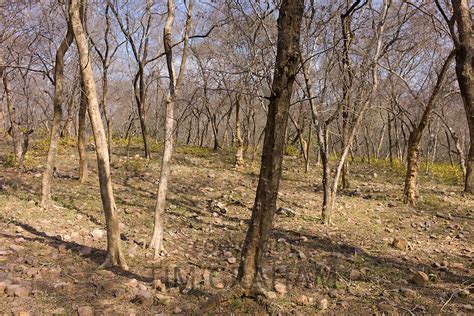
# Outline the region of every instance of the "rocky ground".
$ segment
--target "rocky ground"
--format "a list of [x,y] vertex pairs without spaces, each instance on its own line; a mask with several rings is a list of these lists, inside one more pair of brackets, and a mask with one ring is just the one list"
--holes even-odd
[[[232,154],[226,151],[215,153],[206,149],[187,147],[178,148],[173,165],[165,227],[165,254],[155,261],[146,247],[152,233],[153,211],[159,173],[159,160],[148,162],[137,156],[138,147],[128,159],[121,147],[113,157],[113,181],[121,225],[123,243],[130,271],[97,269],[103,260],[106,240],[93,151],[88,152],[90,175],[86,184],[78,183],[78,156],[73,145],[63,144],[60,151],[58,168],[54,181],[54,198],[57,209],[45,210],[38,207],[42,171],[46,153],[44,143],[34,141],[24,171],[20,176],[9,164],[10,147],[0,143],[0,260],[0,314],[34,315],[53,314],[106,315],[194,314],[214,295],[229,289],[239,263],[240,248],[246,231],[258,176],[258,162],[253,163],[241,170],[232,169]],[[461,192],[460,184],[447,184],[434,176],[421,178],[420,202],[415,209],[401,205],[402,175],[400,171],[359,163],[352,165],[352,189],[340,193],[333,226],[325,227],[319,223],[321,198],[319,169],[316,165],[307,175],[299,158],[285,157],[278,212],[266,262],[267,287],[271,292],[266,306],[248,298],[236,299],[211,309],[209,314],[373,314],[377,315],[452,314],[473,314],[474,268],[473,236],[474,200]]]

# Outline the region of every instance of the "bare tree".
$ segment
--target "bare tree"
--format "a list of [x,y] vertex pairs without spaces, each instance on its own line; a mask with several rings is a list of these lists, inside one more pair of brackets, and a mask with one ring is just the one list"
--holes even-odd
[[80,15],[81,7],[84,3],[80,0],[71,0],[69,11],[70,19],[79,54],[82,80],[84,85],[84,89],[87,100],[88,111],[93,131],[96,149],[100,190],[103,207],[105,215],[107,230],[107,256],[101,268],[118,265],[127,271],[128,269],[121,247],[120,234],[111,178],[110,171],[110,166],[107,147],[106,136],[100,113],[95,83],[91,66],[88,43]]
[[46,164],[42,179],[42,187],[41,206],[47,209],[53,206],[51,198],[51,182],[56,162],[58,143],[60,136],[61,123],[63,114],[63,109],[64,71],[64,57],[73,41],[73,33],[72,26],[69,20],[67,22],[67,31],[57,50],[56,54],[54,72],[54,95],[53,104],[54,110],[53,119],[50,138],[50,142]]
[[165,142],[164,147],[156,205],[155,209],[154,230],[150,246],[154,251],[155,258],[164,250],[163,243],[163,219],[165,208],[166,199],[173,147],[174,129],[174,107],[176,98],[182,81],[183,81],[189,46],[189,34],[191,26],[192,0],[189,0],[187,4],[187,16],[185,28],[184,44],[178,76],[176,77],[173,63],[172,40],[172,34],[175,17],[175,5],[174,0],[168,0],[168,13],[165,25],[163,31],[163,40],[169,77],[169,89],[166,101],[165,138]]
[[300,61],[299,54],[300,29],[304,10],[304,0],[283,0],[280,7],[278,22],[278,32],[277,51],[273,81],[269,99],[268,112],[261,164],[261,168],[252,215],[242,251],[242,256],[237,279],[244,293],[250,294],[254,291],[262,290],[261,286],[263,269],[263,257],[272,226],[276,205],[281,172],[286,130],[293,87]]

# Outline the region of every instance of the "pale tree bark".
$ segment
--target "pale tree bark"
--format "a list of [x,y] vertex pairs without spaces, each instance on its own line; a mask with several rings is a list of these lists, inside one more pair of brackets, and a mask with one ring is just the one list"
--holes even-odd
[[88,169],[86,155],[87,138],[86,127],[87,102],[87,100],[84,89],[84,85],[81,78],[80,91],[80,100],[78,118],[78,138],[77,142],[79,159],[79,179],[81,183],[86,183],[88,174]]
[[151,29],[153,19],[152,18],[151,8],[153,4],[152,0],[147,0],[145,12],[147,22],[141,25],[144,30],[144,34],[141,38],[140,42],[136,42],[133,37],[129,25],[124,24],[119,13],[111,0],[107,0],[107,3],[116,18],[122,32],[126,38],[130,45],[131,50],[137,64],[137,71],[133,80],[134,95],[138,112],[138,117],[140,124],[142,137],[144,145],[144,157],[147,159],[151,159],[151,151],[148,140],[148,134],[146,122],[146,96],[145,69],[147,63],[151,61],[148,60],[149,36]]
[[52,125],[50,139],[50,144],[45,168],[42,179],[42,186],[41,207],[48,209],[53,206],[51,196],[51,182],[56,162],[58,143],[60,136],[61,123],[63,114],[63,101],[64,79],[64,57],[73,41],[73,32],[70,20],[67,23],[67,32],[56,52],[54,75],[54,91],[53,106],[54,108]]
[[432,112],[436,106],[436,102],[443,86],[449,66],[455,55],[453,50],[446,59],[439,73],[438,74],[436,83],[432,91],[421,118],[418,124],[410,133],[407,150],[407,171],[405,179],[404,194],[404,203],[406,204],[415,205],[417,193],[417,185],[419,158],[420,145],[424,130],[429,122]]
[[9,83],[9,81],[5,72],[2,79],[5,93],[6,97],[7,109],[9,124],[8,131],[7,129],[8,134],[12,137],[15,161],[17,164],[21,164],[22,158],[23,160],[21,141],[20,134],[21,134],[15,105],[14,105]]
[[237,279],[238,283],[245,294],[253,294],[264,291],[261,286],[263,269],[263,259],[270,234],[275,211],[281,173],[286,131],[293,85],[300,64],[299,51],[300,30],[304,7],[304,0],[283,0],[279,11],[277,51],[274,74],[266,123],[261,168],[252,215],[243,248],[241,261]]
[[163,243],[163,229],[164,215],[170,170],[172,157],[174,128],[174,105],[180,85],[184,77],[185,67],[187,59],[189,47],[189,34],[191,26],[192,0],[189,0],[187,4],[187,16],[185,28],[184,45],[178,77],[176,78],[173,62],[172,43],[172,33],[175,16],[175,4],[174,0],[168,0],[168,12],[167,17],[163,31],[163,40],[170,83],[166,101],[165,138],[164,148],[161,167],[155,212],[153,236],[149,247],[154,250],[155,259],[164,250]]
[[[383,2],[383,9],[381,13],[381,18],[377,26],[374,26],[374,33],[376,37],[376,48],[370,69],[372,80],[371,86],[367,96],[360,109],[355,115],[353,122],[348,129],[347,141],[344,146],[343,150],[337,164],[335,173],[331,183],[330,191],[328,199],[323,199],[322,216],[322,222],[327,225],[332,224],[332,214],[335,207],[336,199],[339,183],[351,145],[364,115],[372,101],[379,85],[378,70],[378,65],[382,52],[383,35],[389,7],[392,1],[388,0]],[[327,140],[327,130],[324,134]],[[326,179],[326,185],[329,185],[328,181]],[[327,124],[322,125],[327,127]],[[329,171],[327,176],[330,176]]]
[[104,268],[117,265],[126,270],[128,269],[122,250],[121,245],[119,225],[116,212],[111,177],[105,130],[101,118],[95,83],[93,76],[92,66],[90,60],[88,42],[80,16],[81,7],[84,3],[80,0],[71,0],[69,11],[70,18],[79,54],[80,64],[85,93],[87,97],[87,101],[89,115],[95,140],[100,190],[103,207],[105,215],[107,230],[107,255],[105,260],[101,267]]
[[243,141],[241,133],[241,127],[240,110],[241,94],[239,94],[236,101],[235,118],[235,137],[236,151],[235,158],[234,167],[238,168],[244,165],[243,146]]

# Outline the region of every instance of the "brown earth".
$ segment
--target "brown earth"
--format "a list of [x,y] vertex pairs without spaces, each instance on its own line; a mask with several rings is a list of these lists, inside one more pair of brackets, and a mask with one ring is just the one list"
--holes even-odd
[[[226,150],[216,153],[206,149],[191,147],[178,147],[173,164],[165,226],[165,254],[158,260],[153,260],[152,251],[145,249],[152,233],[153,213],[159,170],[159,160],[148,162],[136,156],[127,159],[121,147],[113,158],[113,181],[122,229],[123,245],[131,271],[97,269],[103,260],[106,243],[94,154],[88,151],[90,174],[87,184],[78,183],[78,155],[73,145],[66,143],[61,147],[57,172],[53,184],[56,209],[45,210],[38,207],[42,168],[46,155],[43,142],[35,141],[26,163],[26,169],[20,176],[8,162],[10,147],[0,142],[0,235],[0,314],[28,312],[33,315],[87,313],[86,306],[96,314],[141,315],[195,313],[215,294],[229,290],[239,262],[240,249],[246,230],[258,177],[258,162],[239,170],[232,169],[232,153]],[[435,178],[425,177],[421,180],[420,202],[415,209],[401,205],[402,176],[400,172],[362,163],[352,164],[352,190],[340,192],[333,227],[320,225],[320,172],[318,166],[305,175],[300,158],[285,157],[285,165],[278,206],[293,210],[276,215],[273,234],[267,257],[267,288],[272,291],[266,305],[249,298],[235,299],[210,310],[209,314],[386,314],[473,314],[474,269],[473,236],[474,202],[472,197],[464,194],[460,185],[447,184]],[[132,154],[140,153],[136,147]]]

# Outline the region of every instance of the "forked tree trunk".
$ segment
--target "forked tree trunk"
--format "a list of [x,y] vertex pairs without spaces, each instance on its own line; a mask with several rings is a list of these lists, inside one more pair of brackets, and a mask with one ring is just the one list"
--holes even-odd
[[459,85],[468,123],[470,139],[470,146],[466,161],[465,191],[474,195],[474,24],[471,17],[470,4],[470,0],[452,0],[453,11],[455,20],[457,25],[458,37],[455,41],[456,53],[456,72]]
[[173,148],[174,120],[174,104],[180,84],[183,80],[189,45],[188,44],[191,25],[192,0],[189,0],[187,8],[187,15],[184,40],[184,45],[178,77],[176,78],[173,64],[172,43],[172,31],[175,18],[175,5],[174,0],[168,0],[168,13],[163,33],[163,42],[166,55],[167,65],[170,81],[166,104],[165,135],[165,141],[158,190],[155,212],[153,237],[150,244],[150,248],[154,249],[154,254],[155,258],[164,250],[163,243],[163,227],[165,207]]
[[282,0],[279,16],[277,23],[278,27],[277,55],[266,124],[260,175],[250,222],[242,252],[242,257],[239,269],[237,280],[242,289],[249,294],[259,290],[262,273],[263,257],[268,239],[271,231],[274,214],[276,210],[276,205],[281,172],[286,130],[293,85],[299,64],[299,51],[300,29],[304,8],[304,0]]
[[50,142],[46,164],[42,179],[42,186],[41,207],[48,209],[53,206],[51,196],[51,182],[56,161],[58,145],[58,143],[60,136],[61,124],[63,112],[62,107],[63,100],[64,70],[64,57],[73,40],[73,33],[71,24],[68,20],[68,25],[67,32],[56,52],[54,75],[54,87],[55,85],[53,103],[54,111],[50,138]]
[[430,119],[432,111],[434,110],[438,96],[440,93],[443,86],[447,71],[450,64],[454,57],[454,51],[452,51],[446,59],[437,77],[437,81],[432,91],[429,99],[418,125],[414,127],[414,130],[410,132],[407,150],[407,171],[405,179],[404,196],[404,204],[415,205],[416,201],[416,197],[419,157],[420,145],[423,133]]
[[84,86],[81,78],[81,85],[79,110],[78,119],[78,140],[77,145],[78,143],[79,165],[79,179],[81,183],[85,183],[87,181],[88,171],[86,155],[87,138],[86,129],[87,100],[84,89]]
[[106,135],[100,113],[95,82],[93,76],[92,66],[90,62],[90,58],[87,38],[85,34],[80,15],[82,4],[81,0],[71,0],[69,11],[70,19],[72,26],[76,43],[78,48],[82,78],[86,95],[89,115],[95,140],[100,190],[103,207],[105,215],[107,230],[107,255],[105,260],[101,267],[104,268],[117,265],[126,270],[128,269],[121,247],[120,233],[116,211],[110,172],[110,167],[106,139]]

